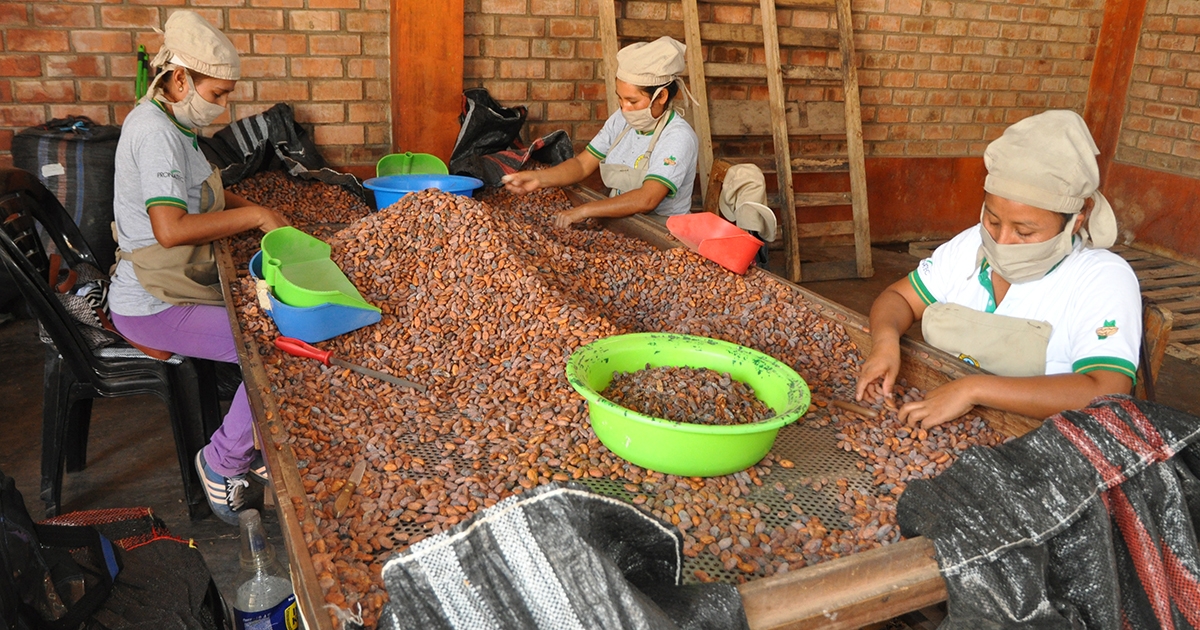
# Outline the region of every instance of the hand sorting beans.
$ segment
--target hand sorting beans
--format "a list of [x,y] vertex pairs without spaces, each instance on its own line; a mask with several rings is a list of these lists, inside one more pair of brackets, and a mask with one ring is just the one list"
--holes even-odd
[[649,416],[685,423],[721,426],[756,423],[775,416],[774,411],[757,398],[752,388],[731,378],[728,373],[723,374],[707,368],[667,367],[651,368],[648,364],[645,369],[628,373],[619,371],[602,394],[616,404]]
[[[229,187],[231,191],[248,199],[261,200],[271,200],[271,207],[288,218],[293,225],[318,238],[326,240],[346,225],[369,214],[370,208],[359,198],[342,188],[317,181],[307,181],[285,175],[282,171],[265,171]],[[250,233],[231,240],[233,259],[243,267],[258,250],[261,234]]]
[[[307,497],[294,503],[326,602],[345,608],[361,603],[364,620],[372,627],[386,595],[379,575],[386,557],[426,536],[440,532],[508,496],[550,481],[616,482],[627,500],[680,529],[688,559],[708,557],[741,580],[777,574],[896,541],[895,498],[908,480],[942,471],[967,444],[994,444],[1003,439],[976,418],[920,432],[902,427],[880,397],[862,403],[880,411],[880,418],[864,418],[832,408],[827,401],[852,399],[860,354],[839,323],[757,269],[737,277],[685,250],[657,251],[647,244],[603,230],[588,221],[566,230],[551,227],[550,216],[570,205],[562,191],[546,190],[519,197],[496,191],[474,199],[428,191],[408,195],[388,209],[354,220],[355,209],[324,201],[322,222],[355,221],[329,239],[334,259],[367,300],[383,309],[382,322],[318,345],[347,360],[428,385],[424,394],[281,354],[269,343],[278,333],[256,302],[252,280],[243,277],[232,284],[242,334],[256,342],[284,425]],[[567,357],[577,347],[608,335],[658,330],[707,336],[758,349],[792,366],[811,386],[814,402],[805,423],[837,426],[841,447],[864,456],[859,469],[872,474],[879,494],[867,494],[840,478],[820,477],[785,483],[795,464],[771,454],[745,472],[714,478],[682,478],[644,470],[610,453],[589,429],[585,402],[569,387],[564,374]],[[788,503],[804,492],[832,496],[853,527],[839,528],[799,509],[779,510],[759,500],[766,491]],[[332,502],[355,461],[369,464],[356,500],[342,519],[333,519]],[[247,198],[282,209],[285,204],[243,189]],[[286,179],[261,194],[287,196]],[[697,569],[687,578],[707,581],[717,578]]]

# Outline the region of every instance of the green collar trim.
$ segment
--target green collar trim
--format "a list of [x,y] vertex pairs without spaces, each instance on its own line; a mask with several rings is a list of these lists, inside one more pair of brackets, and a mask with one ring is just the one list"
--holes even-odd
[[165,105],[156,99],[151,99],[151,102],[163,112],[181,133],[192,140],[193,148],[198,148],[197,134],[191,129],[181,124],[165,106]]
[[[666,123],[663,127],[664,129],[669,126],[676,114],[675,110],[671,109],[669,112],[670,115]],[[651,136],[654,134],[654,130],[643,132],[635,130],[638,135],[647,136]]]
[[994,286],[990,275],[991,266],[985,257],[982,262],[978,276],[978,280],[983,287],[987,290],[988,296],[988,301],[985,312],[990,313],[994,313],[997,307],[995,297]]

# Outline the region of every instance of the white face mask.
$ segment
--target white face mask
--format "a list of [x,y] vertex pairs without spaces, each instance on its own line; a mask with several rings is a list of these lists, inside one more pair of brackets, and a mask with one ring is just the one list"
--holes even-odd
[[981,250],[995,272],[1012,284],[1018,284],[1042,278],[1073,250],[1073,228],[1075,223],[1074,214],[1058,235],[1044,242],[1024,244],[1000,244],[995,241],[982,222],[982,212],[980,229],[982,238]]
[[197,129],[202,128],[210,124],[225,111],[226,107],[208,101],[198,94],[194,83],[190,74],[185,72],[188,84],[188,92],[181,101],[172,104],[172,112],[179,123],[185,126]]
[[653,131],[656,127],[658,119],[651,114],[651,110],[654,102],[657,97],[661,92],[663,88],[658,88],[651,97],[650,101],[651,105],[642,109],[630,111],[622,110],[622,114],[628,125],[638,132],[648,132]]

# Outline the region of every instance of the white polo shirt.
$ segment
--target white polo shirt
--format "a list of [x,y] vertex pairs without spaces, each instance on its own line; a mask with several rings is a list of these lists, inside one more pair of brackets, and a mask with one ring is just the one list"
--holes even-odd
[[1000,304],[996,306],[991,280],[992,270],[986,259],[976,265],[977,254],[981,245],[980,224],[964,231],[938,248],[909,275],[909,282],[926,305],[938,302],[957,304],[980,311],[1050,323],[1053,327],[1047,349],[1045,374],[1085,373],[1097,370],[1110,370],[1135,378],[1142,335],[1142,306],[1138,281],[1130,265],[1117,255],[1102,249],[1085,249],[1077,237],[1073,251],[1044,277],[1038,280],[1012,285]]
[[[659,182],[668,188],[667,196],[652,213],[667,216],[690,213],[692,195],[697,166],[698,142],[696,134],[684,119],[672,109],[668,120],[661,132],[662,136],[649,157],[649,166],[643,181],[652,180]],[[585,149],[601,161],[635,167],[641,166],[638,160],[645,152],[654,136],[654,132],[638,132],[631,129],[614,148],[613,143],[628,124],[619,110],[608,118],[603,128]],[[620,194],[628,191],[616,191]]]

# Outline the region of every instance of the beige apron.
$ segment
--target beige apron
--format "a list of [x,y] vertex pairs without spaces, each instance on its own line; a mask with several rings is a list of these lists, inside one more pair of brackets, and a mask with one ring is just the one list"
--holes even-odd
[[964,306],[938,302],[927,307],[922,317],[922,333],[928,343],[969,363],[1000,376],[1036,376],[1045,374],[1047,346],[1053,327],[1047,322],[1019,318],[978,311]]
[[[641,188],[650,165],[650,156],[662,134],[666,121],[672,117],[665,112],[661,117],[655,128],[654,135],[646,151],[634,161],[634,167],[621,164],[608,164],[605,160],[600,163],[600,171],[602,182],[611,189],[610,196],[616,196],[622,193]],[[609,154],[614,149],[632,128],[627,124],[609,149]]]
[[[224,305],[212,243],[193,245],[181,245],[168,248],[156,243],[130,252],[117,251],[117,260],[129,260],[133,265],[137,279],[146,291],[158,299],[173,305],[201,304]],[[200,213],[220,211],[224,209],[224,193],[219,170],[214,168],[213,173],[201,186]]]

